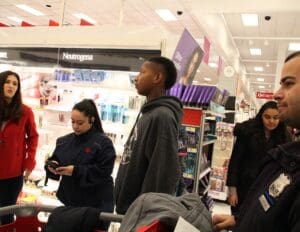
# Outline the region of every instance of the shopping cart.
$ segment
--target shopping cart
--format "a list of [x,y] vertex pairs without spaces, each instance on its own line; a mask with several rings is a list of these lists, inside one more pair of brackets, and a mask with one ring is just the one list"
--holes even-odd
[[[16,216],[16,220],[10,224],[0,226],[0,232],[10,232],[14,231],[19,232],[37,232],[41,231],[46,222],[43,222],[38,219],[38,214],[42,212],[47,212],[51,213],[54,210],[55,206],[43,205],[25,204],[20,205],[16,205],[4,207],[0,208],[0,216],[11,214],[13,214]],[[122,215],[117,215],[115,214],[102,212],[99,216],[99,219],[106,221],[121,222],[123,217]],[[104,231],[97,230],[97,232],[102,232]]]
[[[11,214],[13,214],[16,216],[16,220],[10,224],[0,226],[0,232],[40,232],[47,222],[43,222],[38,219],[38,214],[42,212],[46,212],[50,213],[54,210],[55,206],[46,205],[24,204],[16,205],[4,207],[0,208],[0,216]],[[147,226],[143,226],[138,229],[137,232],[169,232],[163,224],[158,221],[154,221],[154,222]],[[102,212],[99,216],[99,220],[114,222],[122,222],[123,215]],[[98,230],[94,232],[105,232]]]

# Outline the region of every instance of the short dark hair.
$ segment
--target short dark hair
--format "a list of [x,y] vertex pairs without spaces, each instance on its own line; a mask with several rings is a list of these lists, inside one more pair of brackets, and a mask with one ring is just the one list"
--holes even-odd
[[97,108],[93,100],[91,99],[85,99],[77,103],[73,106],[72,110],[77,110],[80,112],[84,113],[84,115],[88,117],[90,122],[92,123],[92,117],[94,117],[93,127],[97,129],[100,133],[104,133],[104,130],[103,130],[101,121],[98,113]]
[[165,57],[151,57],[153,58],[149,58],[148,61],[154,63],[161,65],[163,68],[164,73],[165,71],[165,88],[166,90],[169,89],[175,84],[177,76],[177,70],[173,62],[169,59]]
[[[20,76],[15,72],[9,70],[0,73],[0,121],[0,125],[5,121],[9,119],[16,123],[19,121],[23,114],[23,108],[21,92],[21,83]],[[4,85],[9,75],[12,75],[16,77],[18,81],[18,87],[16,92],[10,104],[8,105],[7,105],[4,94]]]
[[294,52],[287,56],[284,62],[285,63],[294,58],[300,56],[300,51],[295,51],[297,52]]

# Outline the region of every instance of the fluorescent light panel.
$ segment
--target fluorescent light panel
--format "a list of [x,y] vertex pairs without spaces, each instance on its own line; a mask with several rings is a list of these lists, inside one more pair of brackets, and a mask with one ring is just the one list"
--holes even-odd
[[17,17],[12,16],[8,16],[7,18],[15,22],[20,23],[23,21],[23,20]]
[[211,80],[211,78],[205,77],[204,76],[204,80],[210,82]]
[[171,11],[167,9],[156,9],[155,12],[165,21],[177,21],[177,19]]
[[79,19],[83,19],[93,24],[97,23],[96,22],[95,20],[86,15],[82,13],[74,13],[73,16],[77,17]]
[[256,14],[241,14],[242,22],[244,26],[258,26],[258,15]]
[[258,72],[262,72],[263,71],[263,67],[259,66],[255,66],[257,67],[254,67],[254,70]]
[[254,56],[259,55],[261,55],[261,49],[259,48],[250,48],[249,51],[250,49],[250,54]]
[[260,85],[259,87],[258,85],[258,88],[263,89],[265,89],[265,86]]
[[264,82],[264,78],[256,78],[257,81]]
[[45,15],[41,12],[27,5],[23,4],[19,4],[15,6],[27,12],[37,16],[41,16]]
[[289,43],[289,45],[288,50],[293,51],[300,51],[300,43]]

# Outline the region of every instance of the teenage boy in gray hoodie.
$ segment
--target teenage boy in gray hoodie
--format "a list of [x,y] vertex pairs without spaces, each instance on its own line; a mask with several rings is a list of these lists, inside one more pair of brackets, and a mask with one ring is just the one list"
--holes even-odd
[[116,209],[117,213],[121,214],[125,214],[132,202],[140,195],[147,192],[155,192],[171,194],[175,194],[176,188],[180,178],[181,172],[177,154],[178,150],[178,129],[181,122],[182,110],[182,104],[177,98],[170,96],[165,96],[165,91],[171,88],[176,81],[177,74],[175,66],[173,62],[167,58],[163,57],[153,57],[143,63],[139,73],[135,80],[135,84],[137,91],[140,95],[146,96],[147,101],[142,107],[125,145],[124,151],[118,172],[115,187]]

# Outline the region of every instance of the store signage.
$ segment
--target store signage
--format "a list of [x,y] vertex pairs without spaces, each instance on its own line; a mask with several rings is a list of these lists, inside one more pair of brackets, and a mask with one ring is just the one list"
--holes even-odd
[[193,82],[196,72],[202,60],[203,55],[203,51],[196,40],[194,39],[187,29],[186,28],[183,32],[173,55],[172,61],[173,61],[177,69],[177,82],[178,82],[185,85],[190,84]]
[[62,55],[62,59],[65,60],[76,60],[81,62],[86,61],[93,61],[93,55],[83,54],[77,54],[73,53],[63,52]]
[[0,58],[7,58],[5,59],[9,58],[7,56],[7,52],[0,52]]
[[275,95],[271,92],[256,92],[256,98],[261,99],[273,99],[273,95]]

